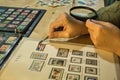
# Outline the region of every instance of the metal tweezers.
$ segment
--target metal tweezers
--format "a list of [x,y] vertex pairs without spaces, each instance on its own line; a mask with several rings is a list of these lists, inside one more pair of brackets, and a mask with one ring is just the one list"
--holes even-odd
[[[63,31],[63,28],[65,27],[60,26],[59,27],[54,29],[55,33],[57,31]],[[48,36],[47,36],[38,43],[41,43],[48,39]]]
[[48,36],[47,36],[38,43],[41,43],[48,39]]

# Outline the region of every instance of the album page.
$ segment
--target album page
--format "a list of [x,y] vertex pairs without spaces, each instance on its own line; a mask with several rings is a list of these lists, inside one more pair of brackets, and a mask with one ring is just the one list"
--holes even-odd
[[1,69],[0,76],[0,80],[120,80],[117,78],[117,74],[115,64],[117,64],[115,61],[113,53],[108,52],[101,50],[96,49],[91,45],[78,44],[74,43],[64,42],[56,42],[52,41],[41,43],[39,43],[39,40],[36,40],[27,38],[23,38],[23,39],[14,51],[4,67]]

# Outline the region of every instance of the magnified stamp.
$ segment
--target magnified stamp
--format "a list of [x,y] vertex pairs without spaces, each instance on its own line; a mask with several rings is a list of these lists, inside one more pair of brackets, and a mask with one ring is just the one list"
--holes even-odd
[[81,71],[81,66],[77,65],[69,65],[68,71],[75,72],[76,72],[80,73]]
[[69,49],[63,48],[59,48],[58,51],[57,56],[60,57],[67,57],[69,52]]
[[76,74],[74,74],[68,73],[66,79],[67,80],[80,80],[80,75]]
[[41,71],[44,64],[44,61],[38,60],[33,60],[33,61],[30,67],[29,66],[29,70],[34,71],[40,72]]
[[64,71],[64,69],[60,68],[52,68],[49,78],[49,79],[54,80],[62,80],[63,75]]

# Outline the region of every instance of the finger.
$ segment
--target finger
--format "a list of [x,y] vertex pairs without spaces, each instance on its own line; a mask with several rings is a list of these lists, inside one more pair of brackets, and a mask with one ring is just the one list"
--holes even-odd
[[54,32],[54,30],[62,26],[63,27],[64,27],[62,22],[58,21],[56,21],[52,23],[51,22],[49,30],[50,34],[52,32]]
[[100,25],[104,25],[109,24],[109,22],[101,21],[93,20],[89,20],[92,22]]
[[88,29],[89,35],[90,33],[90,38],[94,44],[95,37],[96,35],[94,30],[92,30]]
[[56,31],[58,32],[53,32],[52,38],[68,38],[68,35],[66,31]]
[[86,21],[86,26],[87,28],[92,30],[96,30],[96,28],[101,27],[101,24],[99,24],[99,21],[91,20],[90,19]]
[[88,27],[88,32],[91,33],[96,32],[92,29],[89,29]]
[[91,30],[89,29],[88,31],[90,35],[90,36],[92,39],[94,35],[95,35],[93,30]]
[[90,19],[86,21],[91,22],[94,24],[98,24],[100,28],[100,25],[104,26],[109,25],[113,25],[111,23],[103,21],[92,20],[92,18],[90,21]]
[[90,34],[90,38],[92,41],[95,46],[95,35],[92,35],[95,33],[89,32]]

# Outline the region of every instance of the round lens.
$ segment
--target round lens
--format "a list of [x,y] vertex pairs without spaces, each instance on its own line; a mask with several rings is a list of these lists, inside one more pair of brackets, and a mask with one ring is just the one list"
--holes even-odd
[[94,12],[88,9],[81,8],[77,8],[73,10],[72,9],[71,14],[72,14],[76,16],[86,18],[90,18],[96,15]]

